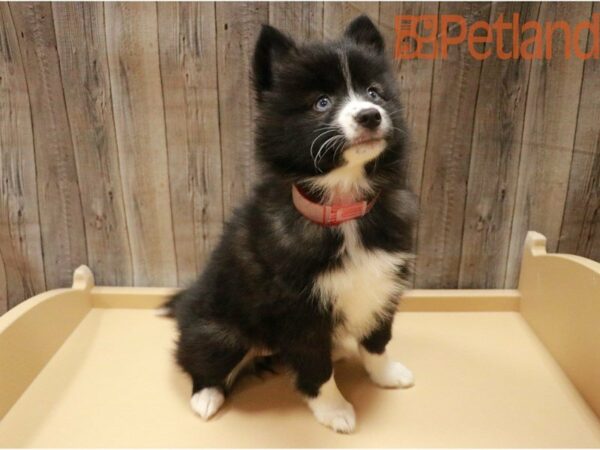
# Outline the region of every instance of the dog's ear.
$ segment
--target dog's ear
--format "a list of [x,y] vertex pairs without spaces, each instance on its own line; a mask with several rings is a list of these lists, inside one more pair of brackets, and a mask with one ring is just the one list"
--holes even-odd
[[275,28],[269,25],[263,25],[255,48],[253,63],[253,80],[255,89],[259,95],[263,91],[268,90],[272,87],[273,77],[273,66],[283,57],[296,48],[293,40]]
[[344,36],[360,45],[365,46],[374,50],[378,53],[382,53],[385,47],[384,40],[382,36],[374,24],[367,15],[361,15],[352,21],[346,29]]

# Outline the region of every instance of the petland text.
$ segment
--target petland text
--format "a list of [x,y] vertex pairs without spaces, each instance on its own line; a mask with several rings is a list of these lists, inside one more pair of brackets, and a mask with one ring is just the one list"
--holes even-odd
[[[495,42],[495,53],[498,59],[550,59],[555,56],[563,56],[569,60],[572,56],[585,60],[592,58],[600,60],[600,13],[594,13],[590,21],[582,21],[573,26],[565,21],[557,21],[541,23],[537,21],[530,21],[520,24],[520,14],[514,13],[511,21],[504,21],[504,15],[500,15],[495,22],[477,21],[468,26],[466,18],[458,15],[400,15],[395,18],[396,41],[395,54],[396,59],[447,59],[449,48],[467,41],[469,53],[477,60],[484,60],[493,54],[493,46],[485,44]],[[563,44],[553,49],[553,39],[556,33],[562,34]],[[591,40],[587,49],[585,37],[584,30],[591,34]],[[505,39],[507,34],[513,45]],[[476,49],[476,44],[483,44],[479,46],[480,50]]]

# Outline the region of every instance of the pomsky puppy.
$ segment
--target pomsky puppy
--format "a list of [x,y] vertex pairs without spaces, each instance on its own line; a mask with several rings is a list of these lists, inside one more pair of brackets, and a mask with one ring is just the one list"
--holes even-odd
[[383,37],[367,16],[355,18],[338,41],[297,45],[292,39],[271,26],[263,26],[256,45],[253,62],[253,78],[258,108],[255,149],[263,171],[251,197],[234,213],[199,280],[172,298],[164,307],[176,318],[179,334],[176,355],[177,363],[190,375],[193,384],[191,406],[205,420],[217,413],[231,384],[242,367],[259,355],[274,354],[295,374],[295,384],[319,422],[339,432],[351,432],[355,426],[355,410],[336,387],[331,360],[351,341],[372,381],[381,387],[406,387],[414,383],[412,373],[400,363],[391,361],[386,352],[396,308],[412,269],[411,234],[417,208],[415,197],[406,189],[406,134],[394,73],[385,54]]

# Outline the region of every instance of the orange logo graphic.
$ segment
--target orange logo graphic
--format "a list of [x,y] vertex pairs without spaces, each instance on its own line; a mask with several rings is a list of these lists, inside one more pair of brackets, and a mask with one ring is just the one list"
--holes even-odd
[[[520,24],[520,14],[514,13],[511,21],[505,22],[502,13],[494,23],[478,21],[468,25],[465,17],[457,15],[400,15],[395,17],[396,40],[395,55],[396,59],[433,59],[438,58],[447,59],[449,48],[462,44],[466,39],[470,55],[477,60],[483,60],[494,54],[500,59],[550,59],[554,56],[553,41],[555,35],[562,37],[564,44],[561,48],[565,58],[576,57],[585,60],[592,58],[600,60],[600,13],[593,13],[591,21],[584,21],[572,26],[565,21],[547,22],[543,24],[537,21],[530,21]],[[585,31],[591,34],[591,45],[587,48],[583,33]],[[505,39],[507,32],[511,40]]]

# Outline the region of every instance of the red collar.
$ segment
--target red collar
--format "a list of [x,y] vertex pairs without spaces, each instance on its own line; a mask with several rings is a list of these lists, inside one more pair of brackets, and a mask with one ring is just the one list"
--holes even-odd
[[367,214],[373,206],[378,196],[376,196],[369,202],[363,201],[346,204],[323,205],[318,203],[312,202],[296,185],[292,185],[292,196],[294,205],[299,212],[308,219],[318,224],[326,226],[335,226],[347,221],[361,217]]

